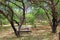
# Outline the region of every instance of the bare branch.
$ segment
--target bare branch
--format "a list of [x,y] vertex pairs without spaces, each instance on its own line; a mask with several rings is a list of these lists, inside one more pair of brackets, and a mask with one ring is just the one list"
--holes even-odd
[[17,20],[12,20],[17,24],[18,24],[19,27],[19,22],[15,21]]
[[17,0],[15,1],[22,2],[21,0]]
[[49,22],[52,27],[52,23],[47,11],[49,11],[42,6],[39,6],[45,11],[47,17],[48,17]]
[[4,15],[7,19],[9,21],[10,21],[8,17],[7,18],[7,14],[6,16],[5,13],[1,10],[0,9],[0,14]]
[[39,0],[35,1],[37,0],[32,0],[31,3],[36,4],[38,1],[39,3],[43,2],[49,5],[51,5],[51,2],[49,1],[43,0]]
[[56,4],[55,5],[55,6],[58,5],[59,1],[60,0],[58,0]]
[[10,2],[17,6],[18,7],[22,9],[23,9],[23,8],[17,5],[17,4],[10,1],[8,2]]

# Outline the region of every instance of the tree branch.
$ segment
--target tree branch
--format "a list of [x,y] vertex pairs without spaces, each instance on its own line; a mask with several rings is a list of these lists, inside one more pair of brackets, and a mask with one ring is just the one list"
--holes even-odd
[[45,12],[50,24],[52,27],[52,23],[47,11],[49,11],[42,6],[40,6]]
[[58,5],[59,1],[60,0],[58,0],[56,4],[55,5],[55,6]]
[[39,0],[35,1],[37,0],[32,0],[31,3],[36,4],[37,2],[41,2],[39,3],[43,2],[49,4],[47,5],[51,5],[51,2],[49,1],[43,0]]
[[0,9],[0,14],[4,15],[7,19],[9,21],[10,21],[8,17],[7,18],[7,14],[6,16],[5,13],[1,10]]
[[19,24],[18,31],[18,35],[20,33],[20,29],[23,23],[24,23],[25,17],[25,5],[23,1],[24,0],[20,0],[22,1],[23,11],[23,18],[21,22],[21,24]]
[[23,8],[17,5],[17,4],[10,1],[8,2],[10,2],[17,6],[18,7],[22,9],[23,9]]

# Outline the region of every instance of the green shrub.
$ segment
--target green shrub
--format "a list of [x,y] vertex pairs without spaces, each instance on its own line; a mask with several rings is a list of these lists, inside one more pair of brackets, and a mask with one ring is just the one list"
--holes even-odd
[[26,14],[26,22],[32,24],[34,24],[35,19],[34,15],[30,14]]
[[2,23],[5,25],[9,23],[7,19],[3,19],[5,20],[2,20]]

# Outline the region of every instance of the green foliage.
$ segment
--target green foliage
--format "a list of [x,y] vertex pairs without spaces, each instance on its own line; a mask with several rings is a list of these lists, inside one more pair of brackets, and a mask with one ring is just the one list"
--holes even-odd
[[41,13],[39,14],[44,14],[45,13],[43,9],[41,7],[39,11]]
[[3,21],[2,19],[2,23],[5,25],[9,24],[10,23],[6,20],[8,19],[4,19]]
[[32,24],[34,24],[35,19],[34,15],[30,14],[26,14],[26,22]]
[[58,12],[57,10],[58,13],[57,15],[59,18],[60,14],[60,2],[57,6]]
[[15,19],[18,23],[20,21],[17,16],[14,16],[14,21]]
[[6,18],[2,15],[0,13],[0,17],[2,24],[8,24],[8,22]]
[[[31,4],[29,5],[30,2],[27,1],[27,0],[24,0],[25,6],[28,8],[28,5],[30,7],[30,5],[31,5],[32,8],[34,10],[30,12],[30,14],[28,13],[28,14],[26,14],[26,21],[27,23],[34,24],[35,21],[35,18],[37,18],[37,16],[39,16],[39,18],[44,20],[45,19],[46,20],[47,17],[43,9],[38,6],[44,6],[44,4],[47,4],[43,2],[40,3],[39,0],[34,0],[37,1],[36,4],[32,4],[32,5]],[[19,17],[22,13],[21,9],[17,7],[17,6],[15,5],[16,3],[18,6],[22,7],[22,5],[21,2],[16,1],[15,0],[13,1],[13,0],[11,0],[13,3],[9,2],[9,5],[13,9],[14,13],[16,13]],[[8,24],[8,22],[7,19],[4,16],[0,15],[0,18],[2,19],[3,24]],[[60,3],[57,5],[57,11],[59,12],[57,13],[58,18],[60,16]],[[14,16],[14,19],[19,22],[20,21],[17,16]],[[49,16],[50,16],[51,10],[48,10]],[[58,0],[54,0],[54,3],[56,3]],[[0,1],[2,1],[2,2],[7,2],[4,0],[3,1],[1,0]],[[4,10],[5,6],[0,6],[3,7]],[[15,4],[12,4],[15,3]],[[28,4],[27,3],[28,2]],[[49,0],[48,0],[49,1]],[[48,6],[48,5],[47,5]],[[29,11],[29,10],[28,10]],[[32,13],[32,14],[31,13]]]

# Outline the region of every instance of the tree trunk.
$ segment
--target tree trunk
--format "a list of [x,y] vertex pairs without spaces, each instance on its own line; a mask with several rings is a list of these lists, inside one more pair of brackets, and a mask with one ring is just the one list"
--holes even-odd
[[49,0],[51,1],[51,5],[52,15],[53,20],[52,18],[52,33],[56,33],[57,25],[57,15],[56,6],[53,5],[55,5],[53,0]]
[[53,25],[52,28],[52,33],[56,33],[57,26]]
[[54,18],[56,17],[53,17],[52,22],[53,22],[52,27],[52,33],[56,33],[57,25],[57,19]]
[[18,37],[18,32],[15,27],[13,23],[14,22],[10,22],[11,25],[13,29],[16,36]]

